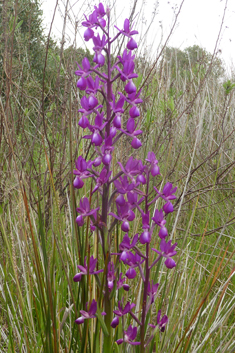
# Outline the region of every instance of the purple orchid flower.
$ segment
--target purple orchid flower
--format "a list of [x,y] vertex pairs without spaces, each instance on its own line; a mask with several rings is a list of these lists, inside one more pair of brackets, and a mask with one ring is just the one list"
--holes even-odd
[[160,230],[158,236],[162,239],[169,235],[168,234],[167,228],[165,226],[166,220],[164,218],[162,208],[160,211],[158,210],[155,211],[155,214],[153,218],[152,219],[155,223],[156,225],[160,226]]
[[131,38],[127,45],[127,47],[129,50],[133,50],[133,49],[137,48],[137,44],[135,40],[130,36],[137,34],[138,34],[138,31],[134,30],[131,30],[130,25],[129,19],[125,19],[124,24],[124,30],[120,30],[117,26],[113,26],[118,29],[119,32],[128,37]]
[[133,137],[132,143],[131,144],[134,149],[137,149],[142,146],[142,144],[141,142],[136,136],[140,135],[144,131],[140,130],[136,130],[135,132],[136,125],[134,119],[130,117],[127,122],[126,129],[127,130],[120,129],[122,132],[131,137]]
[[129,113],[130,117],[134,119],[135,118],[140,116],[140,111],[138,107],[136,106],[132,106],[129,111]]
[[160,319],[161,315],[161,310],[159,310],[157,316],[157,325],[155,325],[149,324],[150,327],[154,328],[158,327],[156,326],[158,325],[161,332],[164,332],[165,331],[165,327],[168,322],[168,318],[167,315],[165,315],[161,318]]
[[118,290],[123,287],[123,288],[125,291],[129,291],[130,287],[128,284],[124,283],[126,280],[126,279],[124,276],[122,279],[122,274],[124,273],[120,273],[119,278],[119,280],[117,282],[116,289]]
[[133,211],[130,208],[130,207],[129,203],[125,202],[124,205],[120,205],[117,203],[116,202],[117,211],[118,215],[117,215],[112,212],[109,213],[109,215],[111,215],[115,218],[121,221],[122,221],[121,229],[125,232],[128,232],[130,228],[129,223],[129,221],[133,221],[135,219],[135,215]]
[[116,328],[119,324],[119,317],[118,316],[114,317],[114,318],[111,323],[111,327],[114,328]]
[[103,129],[107,123],[108,122],[103,123],[104,113],[98,113],[95,118],[94,125],[88,125],[89,130],[94,134],[90,135],[86,135],[82,137],[86,139],[91,139],[91,143],[94,143],[95,146],[99,146],[102,144],[103,140],[100,134]]
[[123,95],[122,94],[116,104],[115,101],[115,96],[113,93],[112,97],[113,101],[109,103],[111,104],[110,105],[112,109],[115,114],[118,113],[123,113],[124,111],[123,107],[125,100]]
[[133,94],[135,94],[137,89],[132,80],[129,80],[124,89],[125,89],[126,93],[131,94],[135,93]]
[[[130,79],[136,78],[139,76],[133,72],[135,66],[134,61],[130,60],[122,61],[123,67],[121,70],[117,64],[114,66],[121,75],[120,78],[124,83],[127,80],[132,80]],[[120,62],[121,64],[121,61]]]
[[143,100],[139,98],[140,94],[141,94],[141,90],[139,90],[138,93],[135,93],[135,92],[131,94],[128,94],[128,97],[125,98],[127,102],[128,103],[134,106],[143,102]]
[[107,276],[108,286],[109,292],[111,292],[113,288],[114,283],[113,283],[116,277],[115,274],[116,271],[114,266],[113,262],[109,262],[108,265],[108,269]]
[[158,164],[158,160],[156,158],[154,153],[152,152],[148,152],[148,155],[146,161],[150,163],[150,171],[152,175],[153,176],[160,175],[160,170]]
[[172,200],[176,199],[176,196],[172,194],[176,193],[177,187],[173,188],[172,184],[169,182],[167,182],[163,189],[162,193],[158,191],[158,190],[155,186],[154,188],[157,192],[161,198],[162,198],[166,201]]
[[[97,15],[99,18],[103,17],[106,13],[104,9],[104,7],[102,3],[99,3],[98,7],[96,6],[94,6],[95,9],[97,13]],[[105,25],[101,25],[104,27],[105,27]]]
[[135,186],[135,184],[133,183],[129,183],[127,176],[126,175],[122,178],[120,175],[119,179],[115,180],[114,183],[114,184],[116,188],[118,193],[122,194],[126,194],[128,192],[133,190]]
[[85,57],[82,61],[82,68],[77,62],[77,65],[79,69],[80,70],[75,71],[75,74],[78,76],[85,77],[90,74],[91,70],[90,72],[90,63],[88,59],[88,58]]
[[89,216],[94,214],[98,209],[99,211],[99,207],[94,209],[90,209],[90,205],[89,201],[86,197],[80,200],[80,207],[77,208],[76,211],[81,214],[78,217],[77,215],[76,221],[79,227],[84,225],[84,219],[83,217]]
[[[84,262],[84,266],[80,265],[77,266],[81,272],[76,274],[73,279],[74,282],[80,282],[83,275],[87,275],[88,266],[86,261],[87,257],[85,257]],[[91,256],[89,262],[89,274],[91,275],[100,273],[104,271],[103,269],[96,271],[95,270],[96,265],[98,260]]]
[[118,302],[118,310],[114,310],[113,313],[118,316],[121,317],[130,312],[135,306],[135,304],[134,303],[130,304],[130,302],[127,302],[127,303],[123,309],[124,296],[121,301]]
[[[128,52],[125,48],[121,57],[120,55],[116,57],[118,58],[120,63],[124,66],[125,62],[129,62],[130,61],[134,62],[135,56],[134,54],[133,56],[131,51]],[[114,67],[116,67],[115,65]]]
[[84,184],[85,183],[81,180],[84,179],[91,177],[91,173],[86,169],[91,168],[92,164],[92,161],[86,162],[86,160],[81,157],[83,156],[79,156],[75,163],[76,167],[76,170],[73,170],[73,174],[77,176],[76,177],[73,183],[74,187],[78,189],[82,188]]
[[90,28],[97,27],[97,25],[99,25],[104,28],[106,26],[106,22],[103,18],[103,17],[105,14],[104,7],[102,3],[100,3],[98,8],[95,6],[94,5],[95,11],[90,15],[89,16],[89,20],[84,14],[86,21],[83,21],[82,24],[85,27],[87,27],[87,29],[84,33],[84,37],[85,41],[89,41],[94,35],[94,31]]
[[151,232],[149,232],[149,227],[150,229],[149,222],[149,217],[150,213],[149,210],[147,214],[143,213],[142,214],[142,227],[144,231],[140,236],[140,243],[143,244],[150,243],[151,239]]
[[140,265],[144,262],[144,258],[143,260],[137,252],[135,255],[130,252],[128,257],[125,262],[128,266],[130,266],[125,275],[128,279],[132,279],[136,277],[136,273],[135,268],[138,267],[140,268]]
[[151,285],[149,281],[148,285],[147,294],[150,298],[150,303],[152,304],[154,302],[154,298],[157,292],[159,285],[159,283],[153,284],[153,279]]
[[102,53],[102,51],[105,46],[107,42],[106,37],[104,34],[101,39],[98,33],[97,37],[93,36],[93,41],[94,45],[93,50],[95,51],[95,55],[93,61],[99,65],[99,67],[103,66],[105,62],[105,58]]
[[102,156],[102,161],[105,166],[109,165],[112,159],[112,153],[114,149],[113,143],[112,141],[112,137],[110,136],[106,138],[105,137],[105,142],[104,144],[101,148]]
[[[80,324],[84,323],[84,320],[87,319],[96,318],[97,306],[97,302],[93,299],[89,309],[89,311],[80,310],[80,312],[82,316],[79,318],[75,320],[75,323],[79,325]],[[88,301],[86,304],[86,310],[88,310]],[[102,312],[101,315],[106,315],[106,313],[104,312]]]
[[128,263],[129,259],[130,261],[133,254],[130,251],[131,249],[135,247],[138,241],[138,233],[133,237],[132,244],[130,239],[128,235],[129,234],[125,234],[122,241],[119,246],[119,248],[122,252],[119,254],[117,255],[120,255],[120,261],[123,261],[124,263]]
[[152,217],[152,219],[155,223],[156,224],[161,227],[163,227],[165,225],[166,221],[164,218],[163,212],[162,209],[160,211],[156,209],[155,212],[154,217]]
[[96,179],[96,184],[92,192],[92,194],[99,189],[99,190],[102,194],[102,190],[100,188],[103,184],[107,183],[112,173],[112,171],[107,171],[106,167],[104,167],[101,172],[99,176]]
[[152,248],[152,250],[158,253],[161,257],[165,257],[166,259],[165,264],[168,269],[171,269],[176,266],[176,265],[175,261],[170,257],[172,257],[178,253],[174,250],[177,245],[177,243],[171,245],[171,241],[170,239],[168,243],[166,243],[165,239],[162,239],[160,245],[160,247],[161,251],[160,251],[156,249]]
[[169,200],[163,207],[163,209],[166,214],[170,213],[174,211],[174,208],[171,202]]
[[124,342],[128,343],[132,345],[140,345],[140,342],[133,342],[137,335],[137,327],[133,327],[130,325],[127,330],[128,331],[124,331],[124,339],[119,339],[115,342],[119,345],[123,343]]
[[86,81],[87,81],[87,85],[86,92],[88,94],[94,94],[94,96],[101,87],[100,83],[100,79],[97,75],[94,81],[91,76],[89,76]]
[[118,163],[122,171],[125,175],[131,179],[132,183],[136,184],[135,183],[134,175],[135,176],[136,176],[142,173],[142,168],[139,160],[136,160],[131,156],[128,160],[124,169],[123,165],[119,162]]
[[90,115],[94,110],[96,107],[96,110],[102,107],[102,105],[98,105],[98,99],[93,95],[88,96],[90,97],[83,96],[81,99],[81,104],[82,108],[77,111],[83,113],[83,115]]

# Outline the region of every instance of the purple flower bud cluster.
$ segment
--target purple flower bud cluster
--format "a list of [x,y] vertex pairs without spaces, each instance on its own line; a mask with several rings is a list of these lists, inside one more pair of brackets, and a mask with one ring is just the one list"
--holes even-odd
[[[177,265],[172,258],[176,253],[175,249],[177,244],[171,244],[171,240],[167,241],[168,233],[166,226],[166,219],[168,214],[175,210],[171,201],[176,198],[175,193],[177,189],[168,181],[160,192],[155,186],[150,192],[150,185],[156,184],[156,180],[160,173],[159,165],[154,152],[148,152],[147,157],[144,162],[131,156],[125,164],[117,162],[118,172],[114,174],[113,154],[120,138],[124,135],[128,135],[132,149],[139,149],[142,144],[140,138],[142,131],[138,127],[140,123],[140,111],[139,104],[143,102],[140,96],[142,90],[137,91],[134,81],[138,76],[134,71],[135,66],[133,50],[137,48],[137,43],[133,36],[139,33],[133,29],[128,19],[124,20],[123,30],[115,26],[117,33],[112,39],[110,35],[110,9],[105,11],[104,6],[100,3],[82,24],[86,29],[84,33],[85,41],[93,40],[94,50],[93,66],[85,57],[75,73],[79,78],[77,86],[84,94],[80,101],[81,108],[77,111],[81,114],[78,123],[79,127],[85,131],[83,139],[89,139],[93,147],[92,160],[86,160],[80,155],[76,162],[74,185],[75,189],[83,189],[86,178],[90,180],[92,187],[89,200],[84,196],[80,201],[80,206],[76,209],[78,213],[76,220],[78,226],[82,227],[85,223],[85,218],[88,218],[91,232],[96,231],[99,237],[103,256],[103,269],[98,270],[98,260],[91,256],[88,260],[86,255],[83,265],[78,265],[79,272],[74,277],[74,282],[81,282],[82,276],[97,275],[102,272],[105,279],[105,290],[97,292],[104,297],[105,323],[114,329],[119,325],[122,316],[122,324],[126,322],[125,318],[128,314],[137,323],[137,327],[130,325],[125,332],[123,327],[124,336],[116,341],[118,345],[124,342],[145,347],[146,325],[147,314],[156,298],[159,286],[151,280],[151,270],[163,257],[166,268],[171,269]],[[131,283],[138,275],[143,284],[142,307],[138,314],[134,312],[136,304],[125,301],[124,296],[115,305],[115,298],[114,291],[121,291],[130,292],[132,288]],[[111,48],[113,44],[120,35],[127,39],[126,47],[122,54],[112,64]],[[75,321],[79,325],[86,319],[96,318],[97,302],[93,298],[89,310],[80,312],[82,316]],[[117,249],[111,239],[112,228],[119,223],[122,233],[122,240]],[[165,314],[162,318],[160,309],[156,319],[156,325],[148,324],[154,328],[158,326],[160,331],[164,332],[168,319]],[[150,246],[157,229],[159,249]],[[152,212],[152,206],[159,199],[163,207]],[[140,225],[137,233],[133,236],[133,223],[137,219]],[[138,329],[140,333],[140,342],[134,342]],[[114,301],[115,310],[111,311],[110,300]],[[122,87],[119,92],[113,91],[117,86]],[[102,72],[105,62],[107,67],[106,72]],[[151,264],[149,258],[155,258]],[[126,271],[121,273],[120,268]]]

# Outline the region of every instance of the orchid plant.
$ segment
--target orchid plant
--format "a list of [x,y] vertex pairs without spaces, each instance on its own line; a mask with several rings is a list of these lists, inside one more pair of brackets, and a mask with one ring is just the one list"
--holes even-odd
[[[78,214],[76,220],[78,227],[86,227],[86,232],[98,236],[101,254],[95,253],[92,257],[89,250],[92,245],[92,236],[87,239],[85,252],[87,256],[82,259],[82,264],[78,265],[79,272],[74,276],[74,281],[81,283],[86,278],[87,287],[91,281],[90,276],[94,274],[92,290],[87,291],[86,311],[80,310],[81,316],[74,321],[79,325],[84,325],[85,318],[89,321],[98,318],[97,322],[93,323],[90,335],[96,332],[99,323],[104,330],[104,339],[99,338],[100,351],[111,352],[116,345],[137,345],[140,352],[147,352],[157,330],[164,332],[169,318],[165,315],[161,316],[161,309],[156,313],[154,322],[148,322],[155,315],[149,316],[158,293],[159,283],[154,283],[156,265],[162,258],[167,269],[173,269],[176,265],[174,259],[176,244],[171,244],[171,240],[167,241],[168,233],[166,226],[166,216],[174,210],[171,201],[176,198],[175,193],[177,189],[168,181],[162,191],[150,187],[160,175],[159,165],[154,152],[148,152],[145,162],[130,155],[126,163],[117,162],[118,172],[114,174],[113,156],[120,139],[126,135],[134,151],[142,146],[140,138],[142,131],[138,128],[140,121],[141,90],[137,91],[136,84],[132,81],[139,76],[135,72],[135,56],[132,51],[138,47],[134,37],[138,32],[133,30],[129,20],[125,19],[123,29],[114,26],[117,33],[112,38],[110,34],[110,8],[105,9],[101,2],[85,20],[82,24],[86,29],[84,35],[85,41],[93,41],[94,56],[93,65],[85,57],[75,74],[79,76],[77,87],[84,92],[80,102],[81,107],[78,111],[81,115],[78,124],[85,132],[83,139],[89,139],[93,149],[90,160],[85,160],[83,156],[79,156],[76,162],[74,188],[83,190],[85,179],[91,180],[90,199],[83,197],[77,210]],[[112,48],[120,36],[127,38],[126,48],[113,63]],[[137,277],[141,281],[139,294],[136,298],[136,304],[128,301],[131,291],[135,291]],[[140,232],[133,235],[133,221],[139,216],[141,222]],[[120,225],[122,240],[118,246],[114,234],[114,229]],[[153,209],[158,199],[162,200],[162,209]],[[159,244],[159,249],[152,246],[152,239]],[[123,87],[119,91],[115,91],[115,87]],[[158,232],[159,242],[155,240]]]

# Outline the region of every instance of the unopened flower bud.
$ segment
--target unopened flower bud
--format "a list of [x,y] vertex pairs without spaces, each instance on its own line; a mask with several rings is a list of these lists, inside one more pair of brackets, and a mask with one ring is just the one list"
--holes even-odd
[[116,328],[119,324],[119,317],[118,316],[114,317],[114,318],[111,323],[111,327],[114,328]]

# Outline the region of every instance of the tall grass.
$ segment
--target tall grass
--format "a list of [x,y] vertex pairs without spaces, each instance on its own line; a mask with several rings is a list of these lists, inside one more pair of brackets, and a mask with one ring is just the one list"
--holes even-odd
[[[63,44],[57,54],[50,53],[47,46],[44,60],[43,85],[36,81],[29,67],[25,78],[25,61],[17,75],[10,44],[15,32],[5,24],[4,81],[7,89],[1,92],[1,139],[0,274],[0,352],[97,352],[97,342],[92,342],[89,333],[95,327],[86,325],[83,329],[74,324],[80,309],[84,308],[86,294],[84,288],[92,292],[92,286],[79,286],[72,281],[77,265],[85,255],[86,229],[80,232],[75,223],[77,196],[73,193],[71,172],[75,159],[80,153],[89,156],[89,144],[81,140],[78,127],[76,82],[73,76],[76,50],[69,56],[65,55]],[[161,284],[155,304],[157,310],[162,307],[170,318],[166,332],[162,335],[156,333],[149,352],[183,353],[188,352],[227,353],[235,351],[235,276],[234,234],[235,227],[234,192],[235,188],[234,155],[234,121],[235,103],[234,88],[227,92],[222,83],[229,78],[219,79],[213,75],[210,66],[204,73],[200,69],[204,61],[199,62],[198,70],[189,70],[183,74],[174,57],[167,61],[162,54],[155,63],[139,58],[137,69],[142,75],[137,85],[143,85],[142,129],[145,130],[143,148],[138,154],[142,159],[149,150],[155,151],[161,166],[162,182],[168,181],[180,185],[174,214],[168,218],[167,225],[173,239],[178,242],[177,268],[167,274],[160,263],[155,276]],[[119,159],[125,159],[129,152],[127,140],[119,148]],[[110,351],[119,352],[132,352],[131,348],[113,346]],[[53,65],[56,73],[56,85],[52,84],[54,72],[49,71]],[[97,252],[98,243],[95,238],[91,251]],[[115,233],[118,244],[121,240],[120,235]],[[136,281],[136,296],[140,290]],[[138,229],[138,218],[133,227]],[[90,191],[87,186],[85,193],[89,195]],[[102,332],[97,336],[102,340]]]

